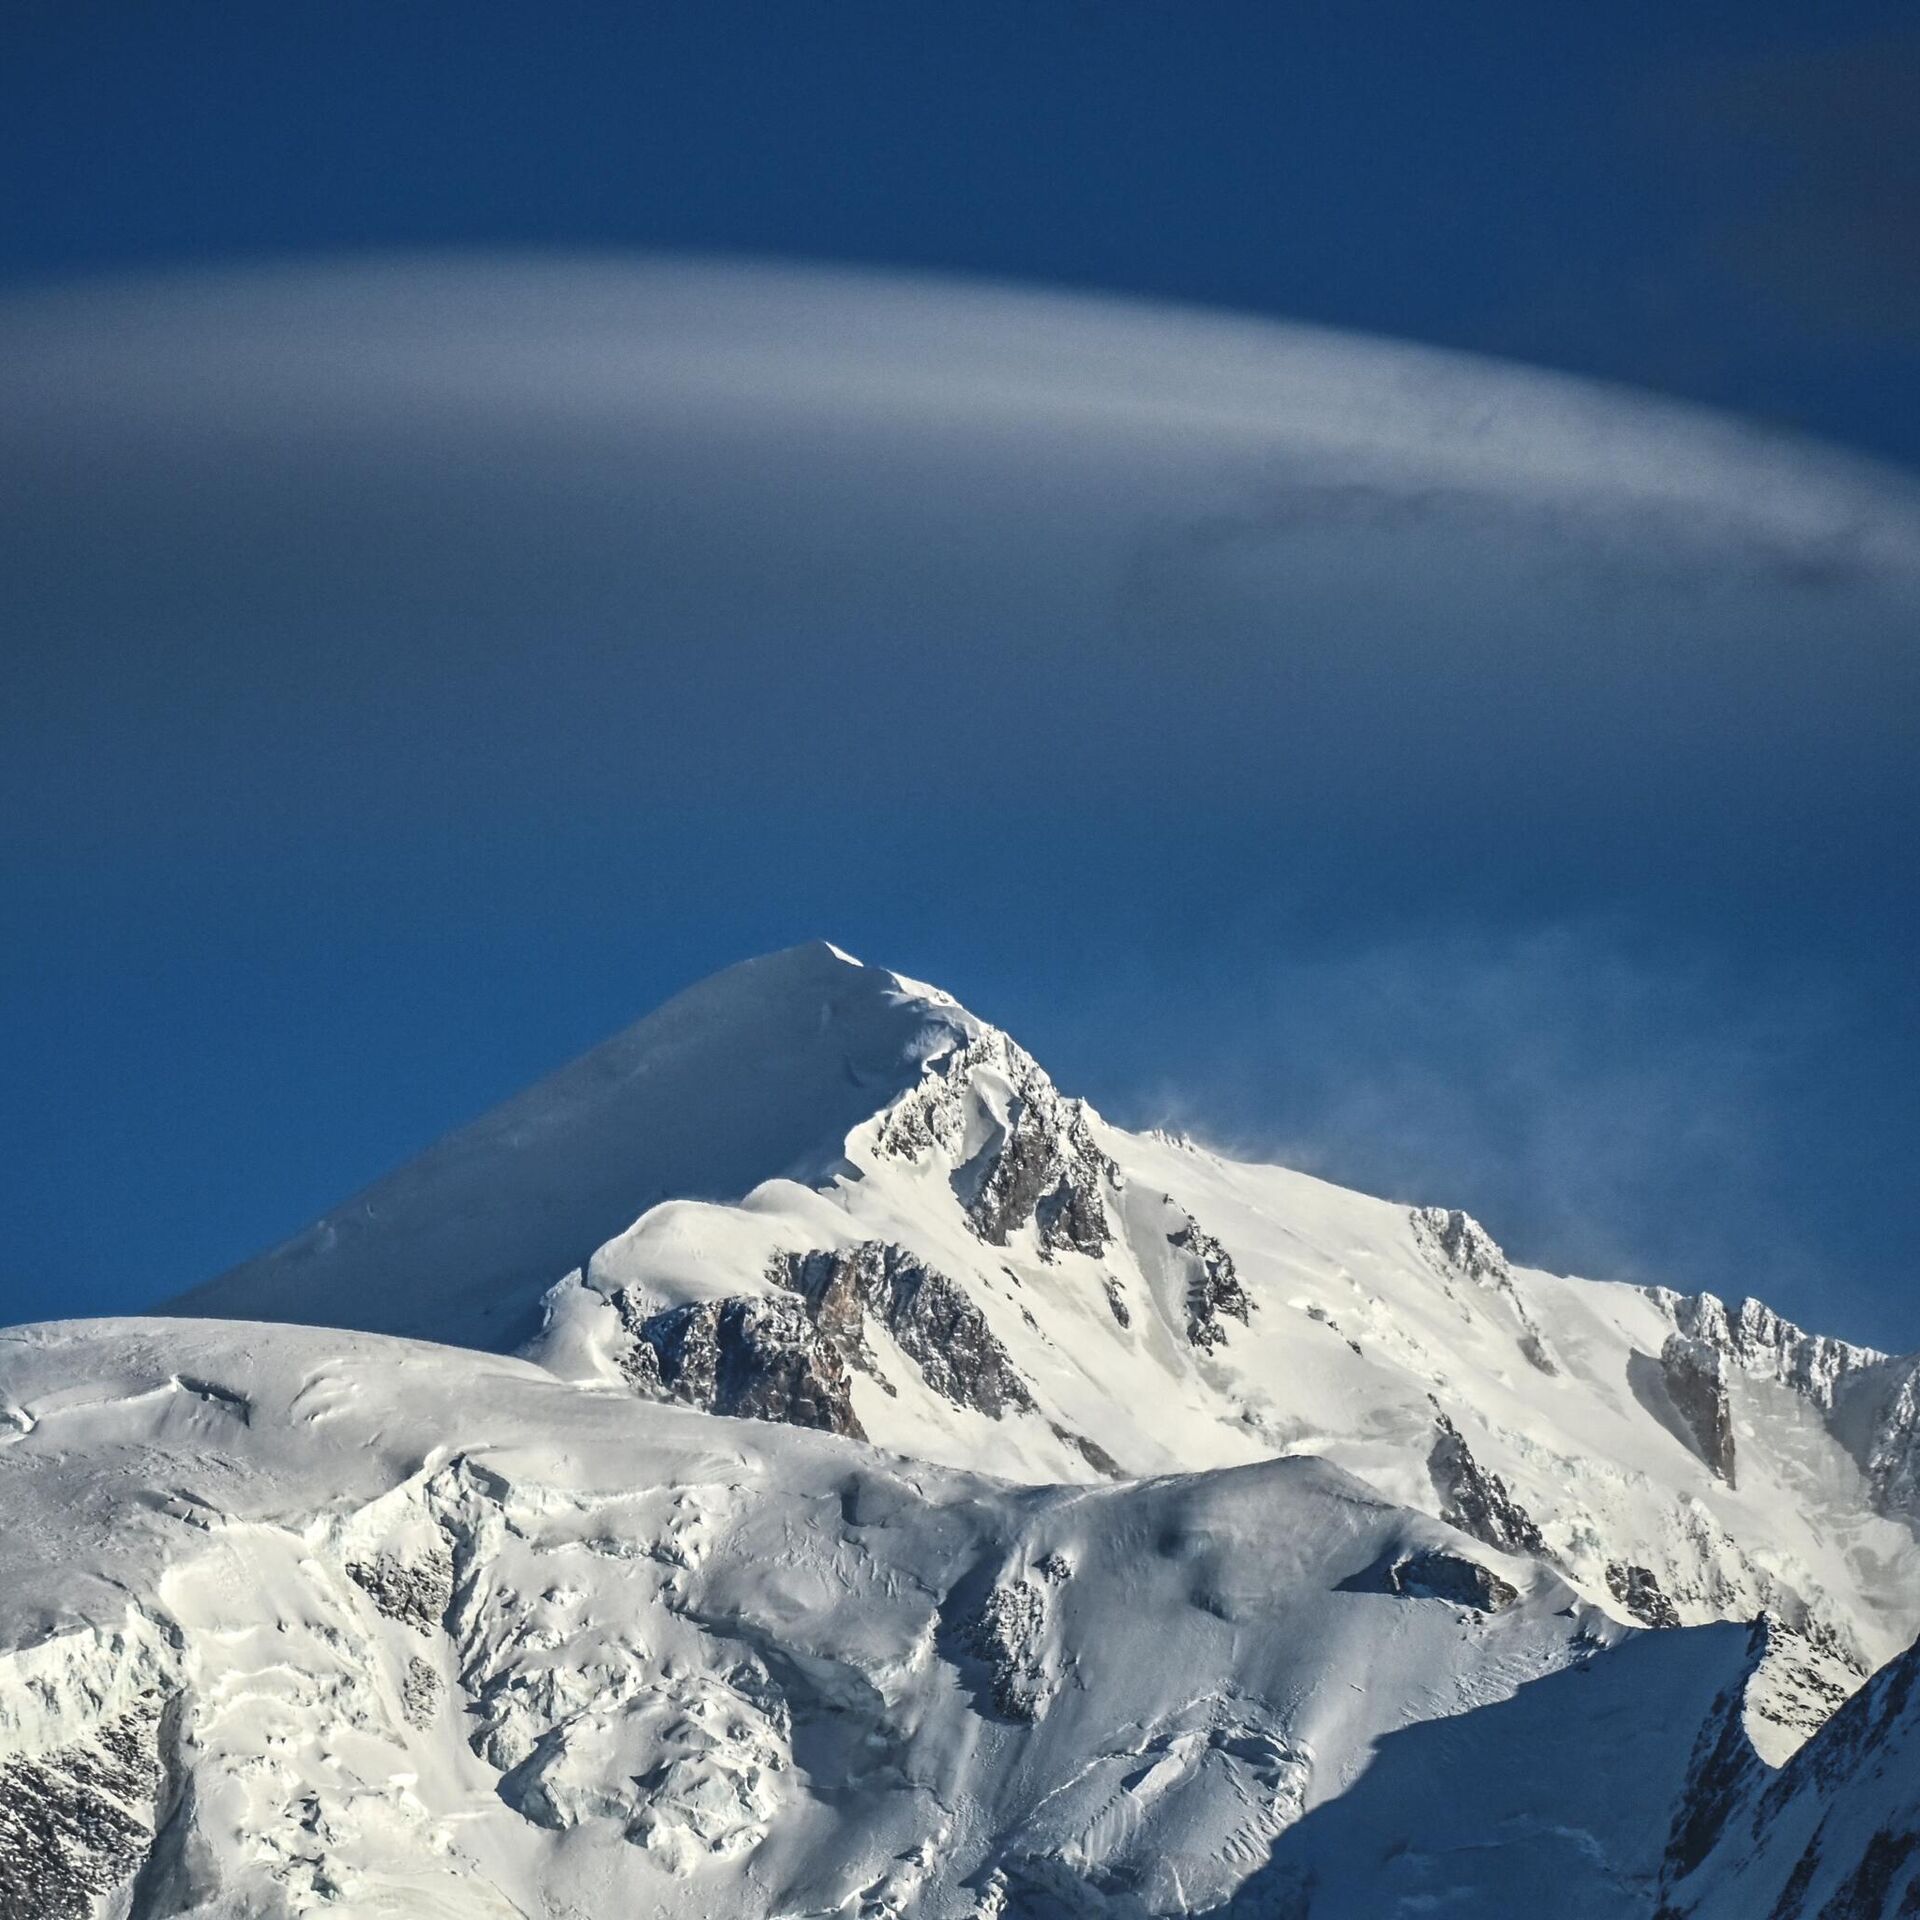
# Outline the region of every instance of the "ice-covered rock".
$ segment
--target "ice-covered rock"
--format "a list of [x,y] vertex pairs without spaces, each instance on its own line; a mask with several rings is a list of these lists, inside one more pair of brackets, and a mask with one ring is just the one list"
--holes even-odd
[[1394,1592],[1417,1598],[1429,1598],[1484,1612],[1498,1612],[1518,1599],[1518,1591],[1512,1584],[1478,1563],[1444,1550],[1429,1549],[1396,1562],[1388,1571],[1388,1582]]
[[1510,1286],[1512,1277],[1507,1257],[1483,1226],[1469,1214],[1457,1209],[1426,1207],[1413,1209],[1410,1216],[1416,1242],[1440,1270],[1456,1274],[1472,1283],[1495,1290]]

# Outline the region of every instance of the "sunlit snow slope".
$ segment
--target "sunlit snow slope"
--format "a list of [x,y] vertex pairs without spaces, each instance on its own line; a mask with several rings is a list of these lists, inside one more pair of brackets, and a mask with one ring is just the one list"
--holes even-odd
[[529,1363],[382,1337],[242,1323],[150,1320],[59,1324],[0,1333],[0,1490],[8,1573],[0,1588],[0,1912],[15,1920],[177,1916],[673,1916],[1246,1915],[1539,1914],[1594,1920],[1651,1910],[1670,1810],[1686,1792],[1698,1730],[1750,1666],[1743,1629],[1629,1630],[1578,1601],[1546,1562],[1490,1550],[1308,1458],[1118,1485],[1028,1488],[899,1460],[839,1436],[723,1418],[563,1383]]

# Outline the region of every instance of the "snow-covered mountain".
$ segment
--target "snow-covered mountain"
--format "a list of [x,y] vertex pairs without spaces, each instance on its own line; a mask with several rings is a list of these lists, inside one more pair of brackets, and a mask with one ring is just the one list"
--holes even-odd
[[1892,1916],[1920,1871],[1910,1788],[1875,1775],[1920,1630],[1920,1365],[1799,1331],[1760,1306],[1523,1270],[1463,1211],[1378,1200],[1105,1122],[1003,1034],[938,991],[814,944],[720,974],[174,1310],[191,1318],[61,1325],[0,1334],[0,1915],[534,1915],[1237,1914],[1320,1920],[1425,1914]]
[[1182,1140],[1126,1132],[1062,1093],[1021,1045],[939,992],[818,943],[720,974],[369,1190],[286,1245],[176,1303],[177,1311],[328,1323],[523,1351],[565,1378],[852,1435],[908,1457],[1042,1485],[1185,1472],[1306,1454],[1333,1461],[1396,1503],[1451,1521],[1493,1548],[1544,1554],[1594,1604],[1647,1625],[1775,1615],[1813,1632],[1854,1683],[1920,1633],[1920,1366],[1801,1332],[1761,1306],[1519,1270],[1464,1212],[1375,1200],[1281,1168],[1234,1163]]
[[[1306,1457],[1127,1484],[1030,1488],[896,1459],[831,1435],[714,1417],[562,1384],[529,1363],[327,1330],[148,1320],[31,1328],[0,1343],[12,1438],[0,1451],[10,1567],[0,1604],[0,1893],[9,1915],[87,1914],[86,1894],[132,1878],[134,1914],[567,1915],[1137,1913],[1293,1910],[1321,1864],[1314,1818],[1365,1772],[1374,1744],[1410,1743],[1398,1782],[1361,1805],[1372,1851],[1340,1868],[1356,1887],[1484,1886],[1490,1899],[1564,1869],[1552,1803],[1588,1762],[1564,1748],[1559,1790],[1537,1769],[1541,1713],[1591,1744],[1623,1740],[1633,1765],[1578,1790],[1608,1861],[1585,1914],[1658,1874],[1665,1808],[1683,1791],[1694,1729],[1740,1672],[1745,1634],[1637,1635],[1582,1603],[1544,1562],[1495,1554]],[[1406,1731],[1465,1716],[1447,1770],[1421,1763]],[[1469,1711],[1484,1702],[1534,1723],[1531,1741]],[[1524,1705],[1552,1677],[1589,1674],[1554,1704]],[[1387,1863],[1376,1842],[1413,1836]],[[1465,1805],[1455,1766],[1481,1787]]]

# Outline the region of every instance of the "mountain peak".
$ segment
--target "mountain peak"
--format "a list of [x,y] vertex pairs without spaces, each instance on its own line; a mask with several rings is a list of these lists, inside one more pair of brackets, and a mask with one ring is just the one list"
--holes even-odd
[[919,1079],[924,1061],[985,1029],[951,997],[817,940],[741,962],[691,986],[641,1020],[437,1143],[276,1247],[168,1304],[175,1312],[357,1327],[501,1349],[532,1332],[541,1291],[658,1202],[672,1197],[734,1202],[770,1178],[822,1179],[837,1165],[846,1135]]

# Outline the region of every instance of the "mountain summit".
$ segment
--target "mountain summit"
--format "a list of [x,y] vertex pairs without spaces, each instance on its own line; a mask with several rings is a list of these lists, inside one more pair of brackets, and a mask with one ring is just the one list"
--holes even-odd
[[776,1176],[814,1182],[832,1172],[846,1133],[915,1082],[924,1053],[970,1021],[946,996],[859,962],[823,941],[743,962],[707,979],[351,1198],[283,1244],[169,1303],[179,1313],[331,1324],[500,1349],[526,1337],[545,1287],[659,1202],[671,1198],[736,1200]]
[[1212,1913],[1289,1920],[1470,1912],[1484,1920],[1893,1919],[1920,1902],[1920,1802],[1878,1759],[1912,1751],[1920,1584],[1920,1364],[1804,1332],[1756,1301],[1557,1277],[1518,1265],[1458,1206],[1383,1200],[1106,1121],[1009,1036],[943,993],[815,943],[721,973],[156,1319],[0,1332],[0,1917],[141,1920],[338,1912],[438,1920],[641,1910],[705,1920],[1015,1920]]

